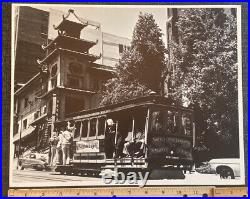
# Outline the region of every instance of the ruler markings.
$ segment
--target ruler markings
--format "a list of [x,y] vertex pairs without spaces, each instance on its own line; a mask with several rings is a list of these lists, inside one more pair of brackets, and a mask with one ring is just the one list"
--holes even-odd
[[142,188],[136,187],[131,188],[125,187],[119,187],[115,188],[67,188],[33,189],[9,189],[9,196],[115,196],[173,196],[205,196],[203,195],[212,196],[247,196],[248,194],[247,187],[225,187],[221,188],[211,187],[146,187]]

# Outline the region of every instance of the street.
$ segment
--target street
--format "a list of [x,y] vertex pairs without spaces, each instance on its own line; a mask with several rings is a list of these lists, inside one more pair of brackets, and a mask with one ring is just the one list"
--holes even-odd
[[[101,177],[75,176],[62,175],[56,172],[48,171],[38,171],[30,169],[23,170],[13,170],[12,177],[11,187],[32,187],[55,186],[90,186],[121,185],[121,184],[117,183],[117,185],[114,180],[111,184],[105,184]],[[237,178],[234,180],[225,180],[227,179],[222,180],[218,175],[212,174],[201,174],[196,172],[191,174],[188,173],[185,175],[185,179],[180,179],[172,180],[168,179],[158,180],[148,180],[146,185],[181,185],[179,184],[188,185],[224,185],[222,184],[233,185],[238,183],[241,181]],[[134,185],[139,186],[141,183],[139,179],[136,184],[128,184],[127,182],[122,185]]]
[[45,171],[38,171],[30,169],[27,169],[23,170],[14,170],[13,173],[13,183],[18,183],[16,184],[23,183],[27,183],[31,182],[38,183],[50,183],[53,181],[54,183],[58,183],[67,182],[67,183],[72,182],[79,182],[86,181],[90,182],[92,181],[96,183],[98,181],[102,182],[101,181],[101,178],[98,178],[77,176],[61,175],[61,174],[57,172]]

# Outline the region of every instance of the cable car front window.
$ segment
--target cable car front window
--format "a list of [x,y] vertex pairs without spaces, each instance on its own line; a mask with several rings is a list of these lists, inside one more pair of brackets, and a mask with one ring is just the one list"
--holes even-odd
[[161,111],[153,111],[152,113],[151,122],[151,126],[150,131],[154,134],[167,134],[171,135],[172,134],[191,135],[192,133],[192,123],[189,115],[187,114],[183,114],[176,111],[170,110],[165,110]]
[[163,112],[161,111],[155,111],[153,112],[152,113],[151,128],[151,132],[153,132],[155,134],[163,133]]
[[192,133],[192,123],[191,116],[186,114],[184,114],[183,117],[183,123],[184,133],[185,135],[189,135],[189,137]]

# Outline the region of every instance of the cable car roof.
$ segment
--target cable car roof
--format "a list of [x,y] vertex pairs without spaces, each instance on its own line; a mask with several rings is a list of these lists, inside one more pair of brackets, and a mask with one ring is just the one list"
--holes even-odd
[[178,105],[172,100],[168,98],[155,95],[151,96],[147,96],[143,97],[135,98],[118,103],[110,105],[108,105],[93,109],[78,111],[80,112],[76,112],[66,115],[67,119],[64,121],[75,120],[79,119],[83,117],[85,118],[92,117],[100,115],[107,114],[114,112],[131,109],[136,108],[148,107],[150,105],[158,105],[167,106],[178,109],[179,110],[185,111],[192,112],[192,108],[190,107],[185,107]]

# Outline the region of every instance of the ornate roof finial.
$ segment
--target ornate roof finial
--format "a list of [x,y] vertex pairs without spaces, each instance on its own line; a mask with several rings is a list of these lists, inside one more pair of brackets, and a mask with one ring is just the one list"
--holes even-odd
[[56,30],[63,26],[64,25],[62,25],[64,21],[70,21],[81,24],[84,28],[85,27],[88,25],[88,21],[87,20],[85,21],[81,19],[81,18],[76,15],[74,9],[69,9],[67,14],[66,15],[62,15],[63,20],[62,21],[58,26],[53,25],[54,29],[56,29]]

